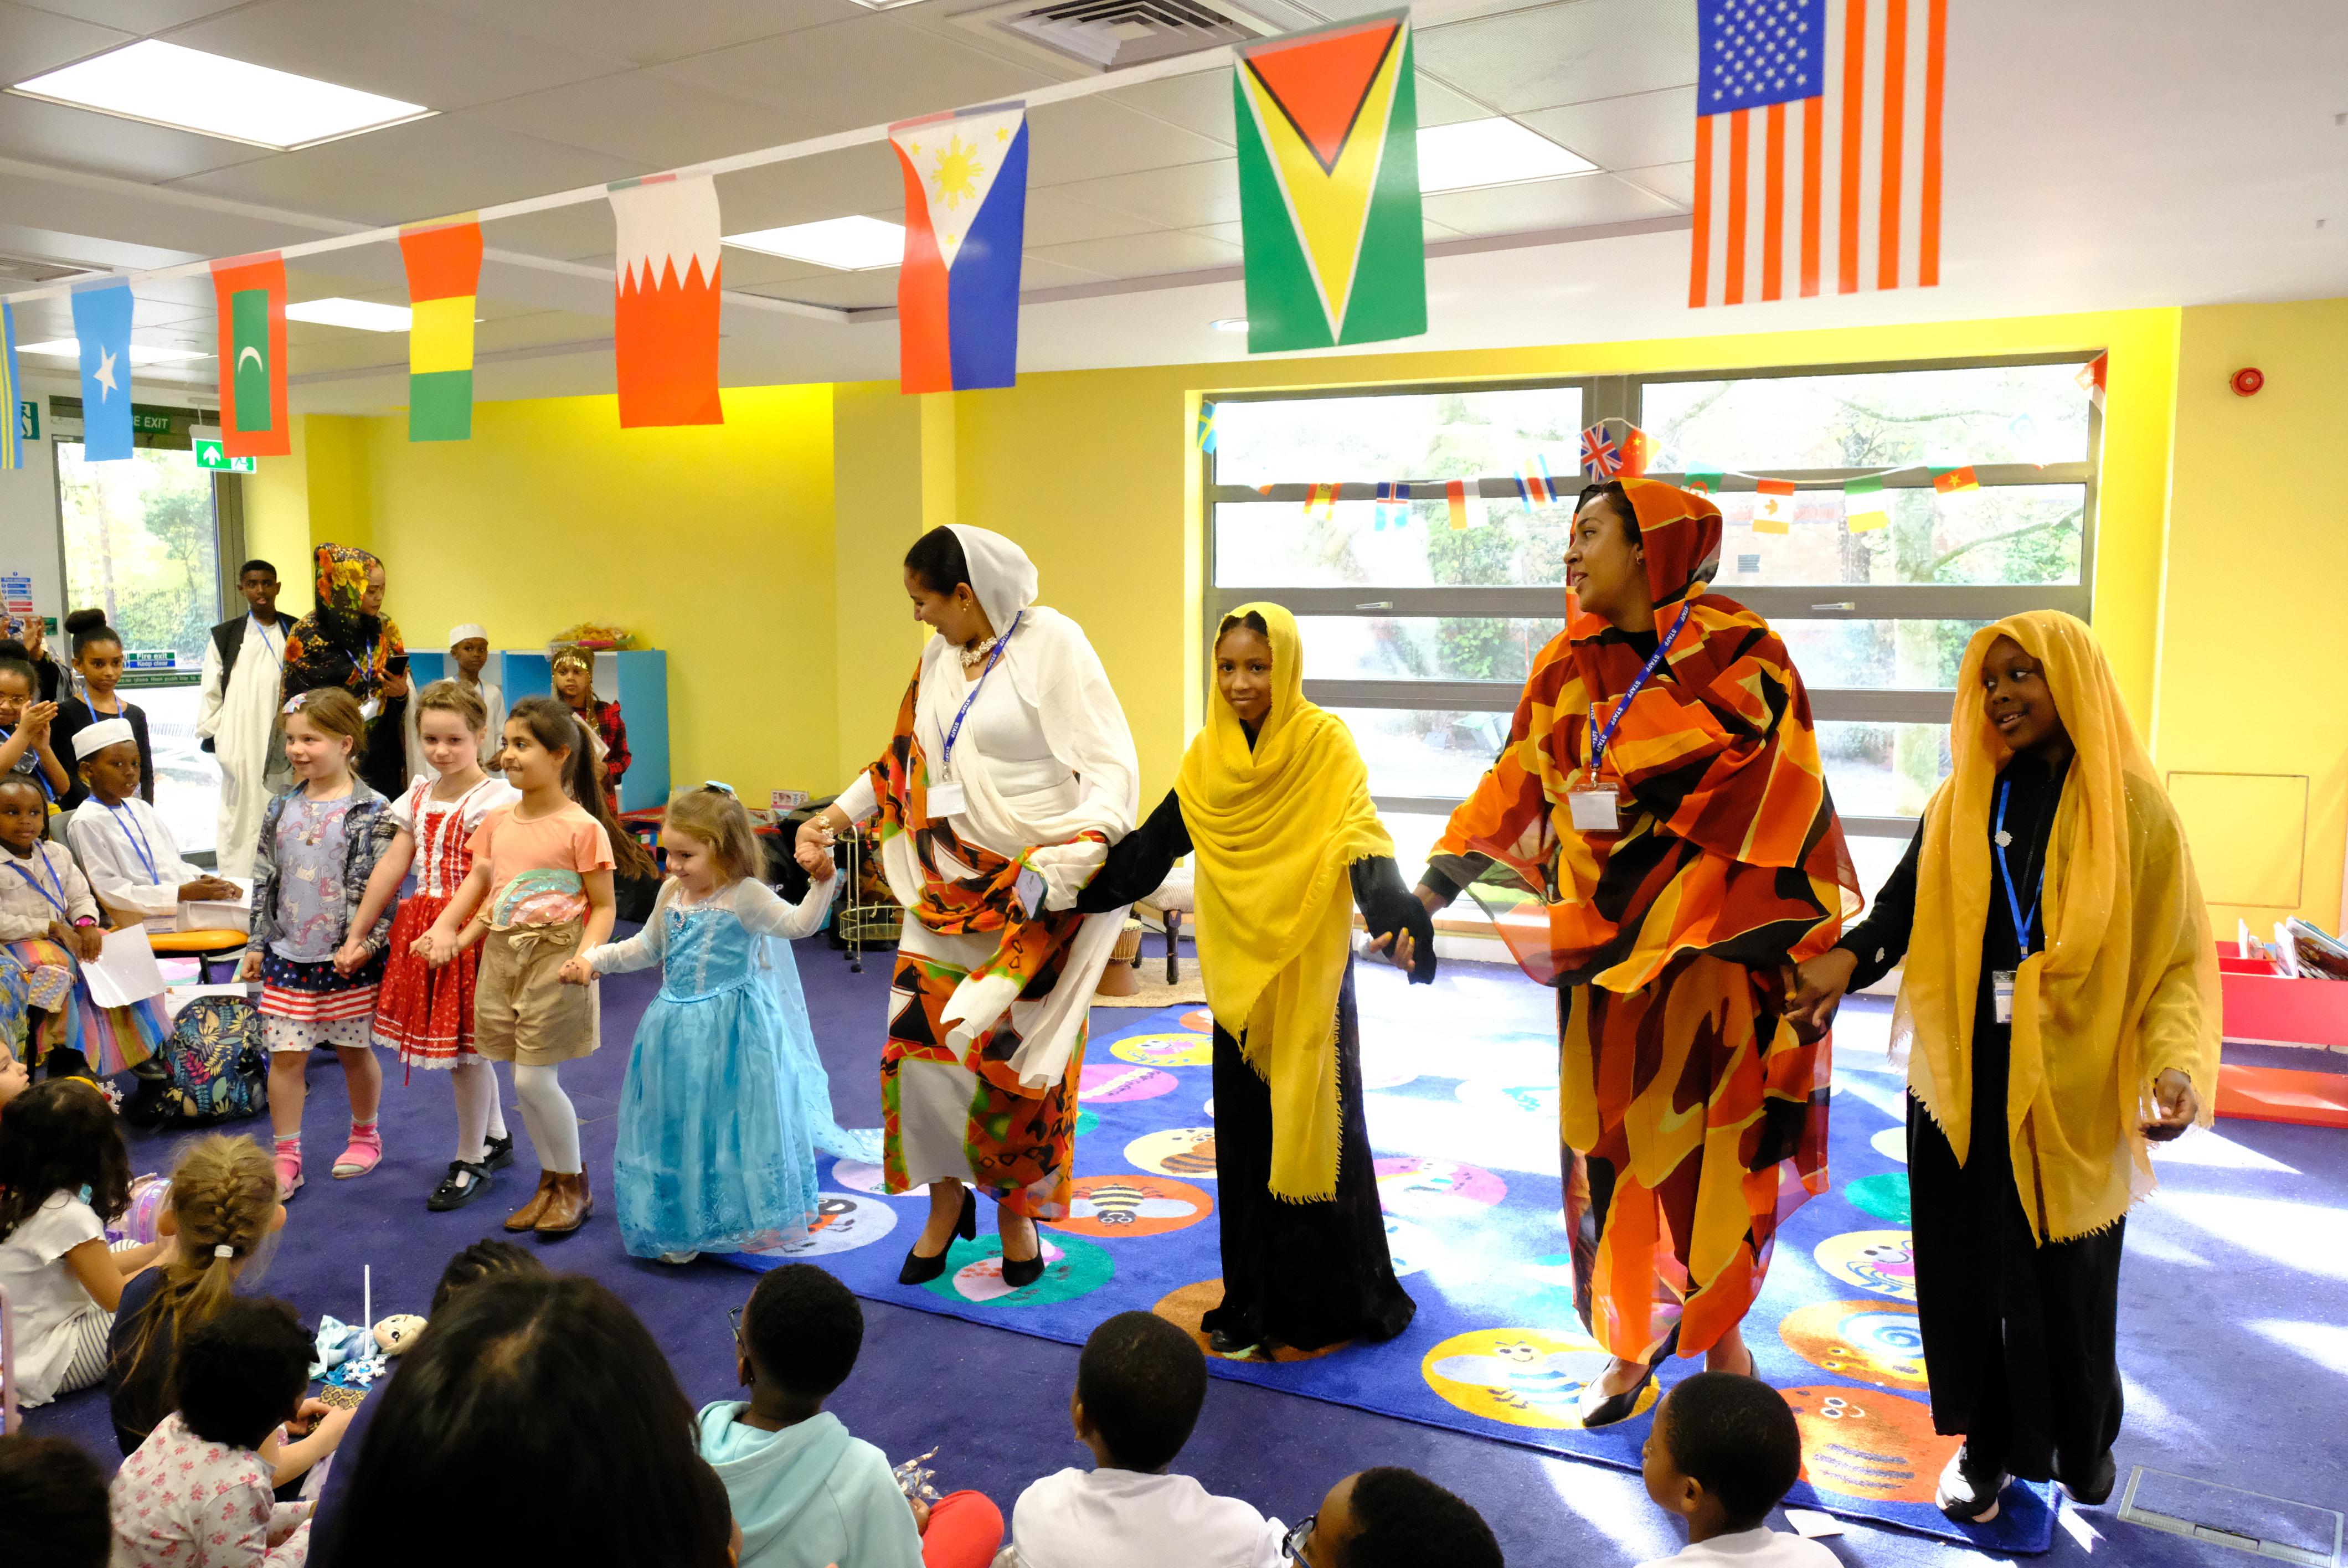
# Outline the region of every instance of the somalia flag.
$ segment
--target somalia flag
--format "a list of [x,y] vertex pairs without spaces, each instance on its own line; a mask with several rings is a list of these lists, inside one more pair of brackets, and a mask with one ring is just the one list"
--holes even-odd
[[905,179],[906,237],[899,286],[901,391],[911,393],[1011,386],[1014,383],[1028,148],[1023,104],[1010,103],[899,122],[890,131]]

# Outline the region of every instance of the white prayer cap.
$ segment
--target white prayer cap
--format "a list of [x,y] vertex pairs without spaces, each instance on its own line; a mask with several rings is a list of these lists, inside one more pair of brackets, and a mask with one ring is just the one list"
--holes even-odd
[[88,760],[108,746],[135,740],[134,732],[126,718],[106,718],[81,730],[75,738],[76,763]]
[[452,649],[461,642],[474,639],[488,640],[485,629],[478,623],[462,623],[452,628],[448,634],[448,646]]

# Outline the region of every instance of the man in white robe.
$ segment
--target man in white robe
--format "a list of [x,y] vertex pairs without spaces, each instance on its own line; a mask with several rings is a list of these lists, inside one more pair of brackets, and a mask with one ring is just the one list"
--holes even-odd
[[221,875],[245,878],[251,876],[263,812],[271,796],[291,786],[292,779],[284,756],[281,714],[283,647],[294,622],[274,608],[281,585],[274,567],[263,559],[245,562],[238,584],[250,607],[247,616],[216,625],[205,647],[198,735],[220,764],[221,777],[215,856]]

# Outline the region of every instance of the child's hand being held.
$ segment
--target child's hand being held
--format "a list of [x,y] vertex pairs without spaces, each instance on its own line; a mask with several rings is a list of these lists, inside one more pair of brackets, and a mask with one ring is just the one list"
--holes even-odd
[[454,955],[455,938],[436,924],[413,944],[410,951],[425,959],[428,967],[436,968],[445,966]]
[[832,857],[826,850],[809,843],[802,843],[796,849],[795,857],[799,866],[817,881],[828,880],[836,874]]
[[561,983],[572,985],[586,985],[592,982],[595,977],[593,969],[583,957],[573,957],[566,961],[559,970],[558,979]]
[[335,955],[334,962],[337,970],[345,975],[354,973],[367,961],[367,949],[359,940],[353,938],[346,941]]
[[248,948],[238,971],[238,981],[247,983],[260,979],[262,964],[260,952],[257,948]]

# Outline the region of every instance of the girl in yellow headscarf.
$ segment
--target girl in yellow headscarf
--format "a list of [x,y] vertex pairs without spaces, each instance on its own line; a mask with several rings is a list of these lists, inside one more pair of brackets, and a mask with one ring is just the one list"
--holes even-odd
[[1309,1350],[1353,1338],[1389,1339],[1407,1327],[1416,1310],[1392,1269],[1363,1108],[1350,938],[1354,903],[1380,941],[1408,931],[1416,953],[1414,983],[1435,978],[1431,919],[1398,877],[1392,842],[1370,802],[1365,767],[1344,723],[1303,698],[1302,649],[1294,619],[1276,603],[1241,606],[1222,621],[1213,653],[1217,690],[1172,790],[1143,825],[1118,844],[1079,899],[1079,909],[1116,909],[1149,895],[1180,855],[1196,854],[1199,956],[1213,1020],[1213,1080],[1224,1300],[1203,1319],[1214,1350],[1231,1356],[1272,1343]]
[[2219,974],[2206,913],[2177,815],[2134,732],[2111,672],[2088,627],[2068,615],[2044,610],[2008,618],[1973,636],[1960,675],[1951,737],[1953,768],[1869,916],[1834,949],[1804,964],[1787,1010],[1822,1024],[1850,986],[1870,984],[1906,958],[1892,1042],[1910,1052],[1909,1173],[1921,1327],[1936,1430],[1966,1439],[1940,1480],[1939,1505],[1959,1522],[1993,1519],[2006,1479],[2058,1479],[2080,1503],[2101,1503],[2111,1491],[2123,1397],[2115,1352],[2117,1278],[2126,1211],[2155,1184],[2147,1144],[2209,1122],[2219,1054]]

